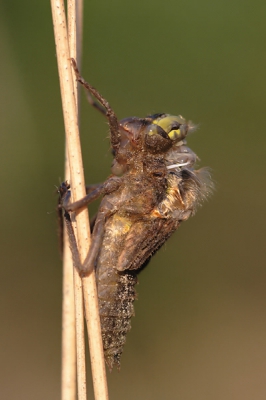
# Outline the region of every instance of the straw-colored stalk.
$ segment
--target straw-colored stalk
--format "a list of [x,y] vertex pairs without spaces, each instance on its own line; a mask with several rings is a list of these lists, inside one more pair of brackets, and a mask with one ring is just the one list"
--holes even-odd
[[[69,164],[72,200],[75,201],[85,196],[85,186],[78,126],[77,99],[75,95],[70,57],[66,20],[63,0],[51,0],[55,39],[60,83],[64,119],[66,135],[66,141]],[[79,275],[74,270],[75,292],[76,333],[77,349],[78,400],[86,400],[86,384],[85,359],[83,327],[83,309],[82,292],[85,307],[92,369],[92,374],[95,398],[97,400],[104,400],[108,399],[108,395],[101,334],[96,285],[95,276],[94,272],[80,281]],[[81,262],[85,259],[89,249],[89,237],[90,233],[88,215],[88,210],[86,208],[75,214],[76,232],[76,236],[80,254]],[[70,398],[65,397],[64,400],[70,400]],[[76,49],[72,52],[77,55]],[[73,352],[73,347],[71,343],[72,350],[69,350]]]
[[[76,376],[78,376],[79,397],[86,397],[86,374],[84,332],[84,323],[82,303],[81,279],[77,273],[73,268],[72,258],[66,228],[64,224],[63,272],[62,321],[62,362],[61,385],[61,400],[76,400]],[[82,36],[82,12],[78,12],[77,8],[82,10],[82,0],[73,1],[69,0],[67,5],[68,35],[69,48],[70,56],[76,59],[79,65],[81,60]],[[67,145],[65,145],[65,180],[70,181],[70,174]],[[75,99],[79,123],[79,87],[73,76]],[[73,226],[75,231],[77,230],[75,220],[72,220]],[[76,342],[76,331],[78,339]]]

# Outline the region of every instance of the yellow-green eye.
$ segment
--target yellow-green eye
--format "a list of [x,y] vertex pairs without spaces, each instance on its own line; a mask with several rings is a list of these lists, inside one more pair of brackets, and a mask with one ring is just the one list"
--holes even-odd
[[168,133],[168,137],[169,136],[171,140],[175,141],[181,138],[182,139],[184,138],[182,137],[181,137],[181,133],[180,129],[176,130],[172,130]]
[[186,136],[188,128],[185,119],[181,116],[174,116],[167,114],[165,114],[153,120],[153,124],[157,125],[163,129],[171,140],[176,141],[182,140]]
[[161,117],[158,118],[153,121],[153,124],[159,125],[161,127],[168,133],[172,130],[172,126],[174,125],[178,125],[185,124],[186,122],[183,117],[179,116],[174,116],[167,114],[166,114]]

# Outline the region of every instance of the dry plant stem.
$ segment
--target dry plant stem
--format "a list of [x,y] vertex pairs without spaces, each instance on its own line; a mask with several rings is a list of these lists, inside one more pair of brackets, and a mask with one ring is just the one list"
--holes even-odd
[[[78,127],[78,123],[73,84],[68,43],[64,4],[62,0],[51,0],[58,65],[64,118],[67,141],[68,155],[70,166],[70,171],[72,194],[73,201],[76,201],[85,195],[85,187]],[[93,272],[92,274],[82,280],[83,289],[84,293],[86,313],[90,320],[87,319],[89,334],[89,343],[91,355],[92,369],[95,398],[97,400],[104,400],[108,398],[106,378],[100,327],[100,321],[98,311],[98,301],[96,287],[95,276]],[[84,209],[76,215],[77,231],[77,237],[81,260],[84,260],[88,251],[89,243],[89,234],[88,211]],[[86,392],[79,390],[79,400],[86,400]]]
[[[64,225],[64,252],[63,269],[64,273],[63,286],[63,308],[62,341],[62,400],[76,400],[76,376],[78,383],[78,398],[86,398],[86,374],[84,330],[83,297],[81,278],[73,266],[72,258],[69,246],[68,236]],[[81,59],[82,19],[82,13],[76,11],[78,7],[82,9],[82,0],[69,0],[67,13],[68,19],[68,39],[70,56],[79,60]],[[67,142],[65,148],[65,180],[70,181],[70,175]],[[73,75],[76,108],[78,114],[78,86]],[[77,234],[77,229],[75,219],[73,223],[74,230]],[[79,30],[79,35],[76,34]]]
[[[84,332],[83,297],[81,279],[75,270],[74,272],[75,319],[74,331],[75,329],[75,337],[70,331],[74,328],[68,323],[63,324],[69,328],[69,332],[63,332],[62,345],[63,349],[62,360],[64,364],[65,360],[69,365],[62,365],[62,399],[67,400],[74,400],[76,395],[76,369],[78,380],[78,399],[83,400],[87,399],[86,386],[85,353]],[[66,159],[69,159],[71,149],[75,152],[76,147],[80,145],[75,138],[78,134],[76,97],[74,97],[74,91],[71,67],[68,64],[69,53],[67,32],[65,15],[63,3],[57,2],[56,4],[52,2],[52,6],[57,54],[60,81],[66,134]],[[72,183],[72,189],[73,197],[78,195],[75,189],[78,185],[82,186],[82,180],[75,177],[75,170],[73,174],[73,166],[83,170],[74,153],[72,163],[72,170],[66,166],[66,172]],[[69,256],[69,252],[65,245],[66,253],[64,259],[66,263],[63,270],[71,268],[72,278],[72,289],[73,287],[73,268],[71,256],[66,260]],[[72,357],[75,357],[75,363],[78,368],[73,367]],[[68,300],[64,298],[64,309]],[[64,282],[65,287],[69,287],[69,283]],[[68,336],[71,342],[67,344]],[[53,5],[57,8],[54,13]],[[67,276],[71,279],[67,271]],[[65,314],[63,318],[68,318]],[[77,352],[75,348],[77,342]],[[67,295],[71,296],[70,291]],[[67,316],[71,319],[71,315]]]
[[61,400],[76,400],[76,344],[75,321],[74,296],[73,285],[73,267],[72,258],[68,242],[68,236],[64,227],[64,243],[63,266],[63,293],[62,316],[62,363],[61,386]]
[[[83,295],[81,279],[77,271],[73,268],[72,257],[70,253],[68,239],[64,247],[65,256],[63,269],[65,274],[63,294],[67,297],[63,297],[63,312],[69,304],[69,298],[71,295],[74,306],[73,310],[74,316],[69,313],[63,313],[62,351],[62,400],[74,400],[76,397],[76,375],[78,383],[78,398],[86,398],[86,373],[85,350],[83,303]],[[82,36],[80,31],[79,40],[77,33],[78,27],[82,27],[82,14],[77,12],[78,3],[82,3],[82,0],[68,0],[67,4],[68,8],[67,14],[68,18],[68,39],[70,56],[80,60],[81,56],[81,40]],[[68,157],[68,149],[66,144],[65,155],[65,180],[69,181],[70,176]],[[79,110],[78,103],[78,86],[72,73],[74,85],[75,100],[77,111]],[[74,231],[77,233],[76,221],[73,220]],[[66,228],[63,236],[67,237]],[[72,287],[69,285],[72,279]],[[69,281],[66,280],[69,276]]]

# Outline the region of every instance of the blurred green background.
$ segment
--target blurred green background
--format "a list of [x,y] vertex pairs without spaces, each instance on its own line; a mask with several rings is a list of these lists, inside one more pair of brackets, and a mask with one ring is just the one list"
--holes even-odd
[[[136,313],[123,355],[121,371],[108,374],[111,399],[250,400],[266,399],[266,352],[265,177],[265,105],[266,83],[265,21],[266,1],[153,0],[147,1],[85,1],[83,74],[110,102],[120,118],[133,115],[140,116],[159,111],[182,115],[200,125],[198,131],[189,138],[189,145],[201,158],[201,166],[211,166],[216,184],[216,192],[195,217],[182,225],[139,277]],[[64,149],[64,134],[50,5],[49,1],[24,1],[1,0],[0,18],[1,70],[0,76],[1,178],[1,259],[0,302],[1,318],[0,341],[0,397],[5,400],[60,399],[61,269],[56,233],[55,188],[63,178]],[[110,160],[106,121],[88,106],[83,95],[81,132],[84,158],[87,182],[102,182],[110,172]]]

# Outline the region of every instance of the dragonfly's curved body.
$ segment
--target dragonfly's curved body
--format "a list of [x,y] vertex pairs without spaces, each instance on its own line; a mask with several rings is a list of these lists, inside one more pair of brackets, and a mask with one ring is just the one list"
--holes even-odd
[[[66,212],[75,210],[99,196],[103,195],[92,234],[92,247],[83,265],[79,267],[81,274],[87,274],[94,267],[96,271],[99,305],[105,358],[110,370],[115,365],[120,367],[120,360],[127,333],[131,327],[130,320],[134,312],[133,303],[136,297],[135,288],[138,273],[149,261],[152,256],[178,227],[180,223],[194,213],[198,204],[208,196],[211,186],[208,170],[204,169],[197,171],[193,168],[198,157],[186,146],[185,137],[193,128],[192,124],[185,121],[183,117],[166,114],[158,114],[142,118],[131,117],[118,122],[114,113],[108,104],[99,93],[82,79],[76,70],[77,79],[101,102],[109,121],[114,159],[112,170],[114,175],[79,202],[68,205],[66,200],[63,204]],[[74,262],[77,267],[73,241],[70,237]],[[68,227],[71,237],[71,227],[68,222]]]

